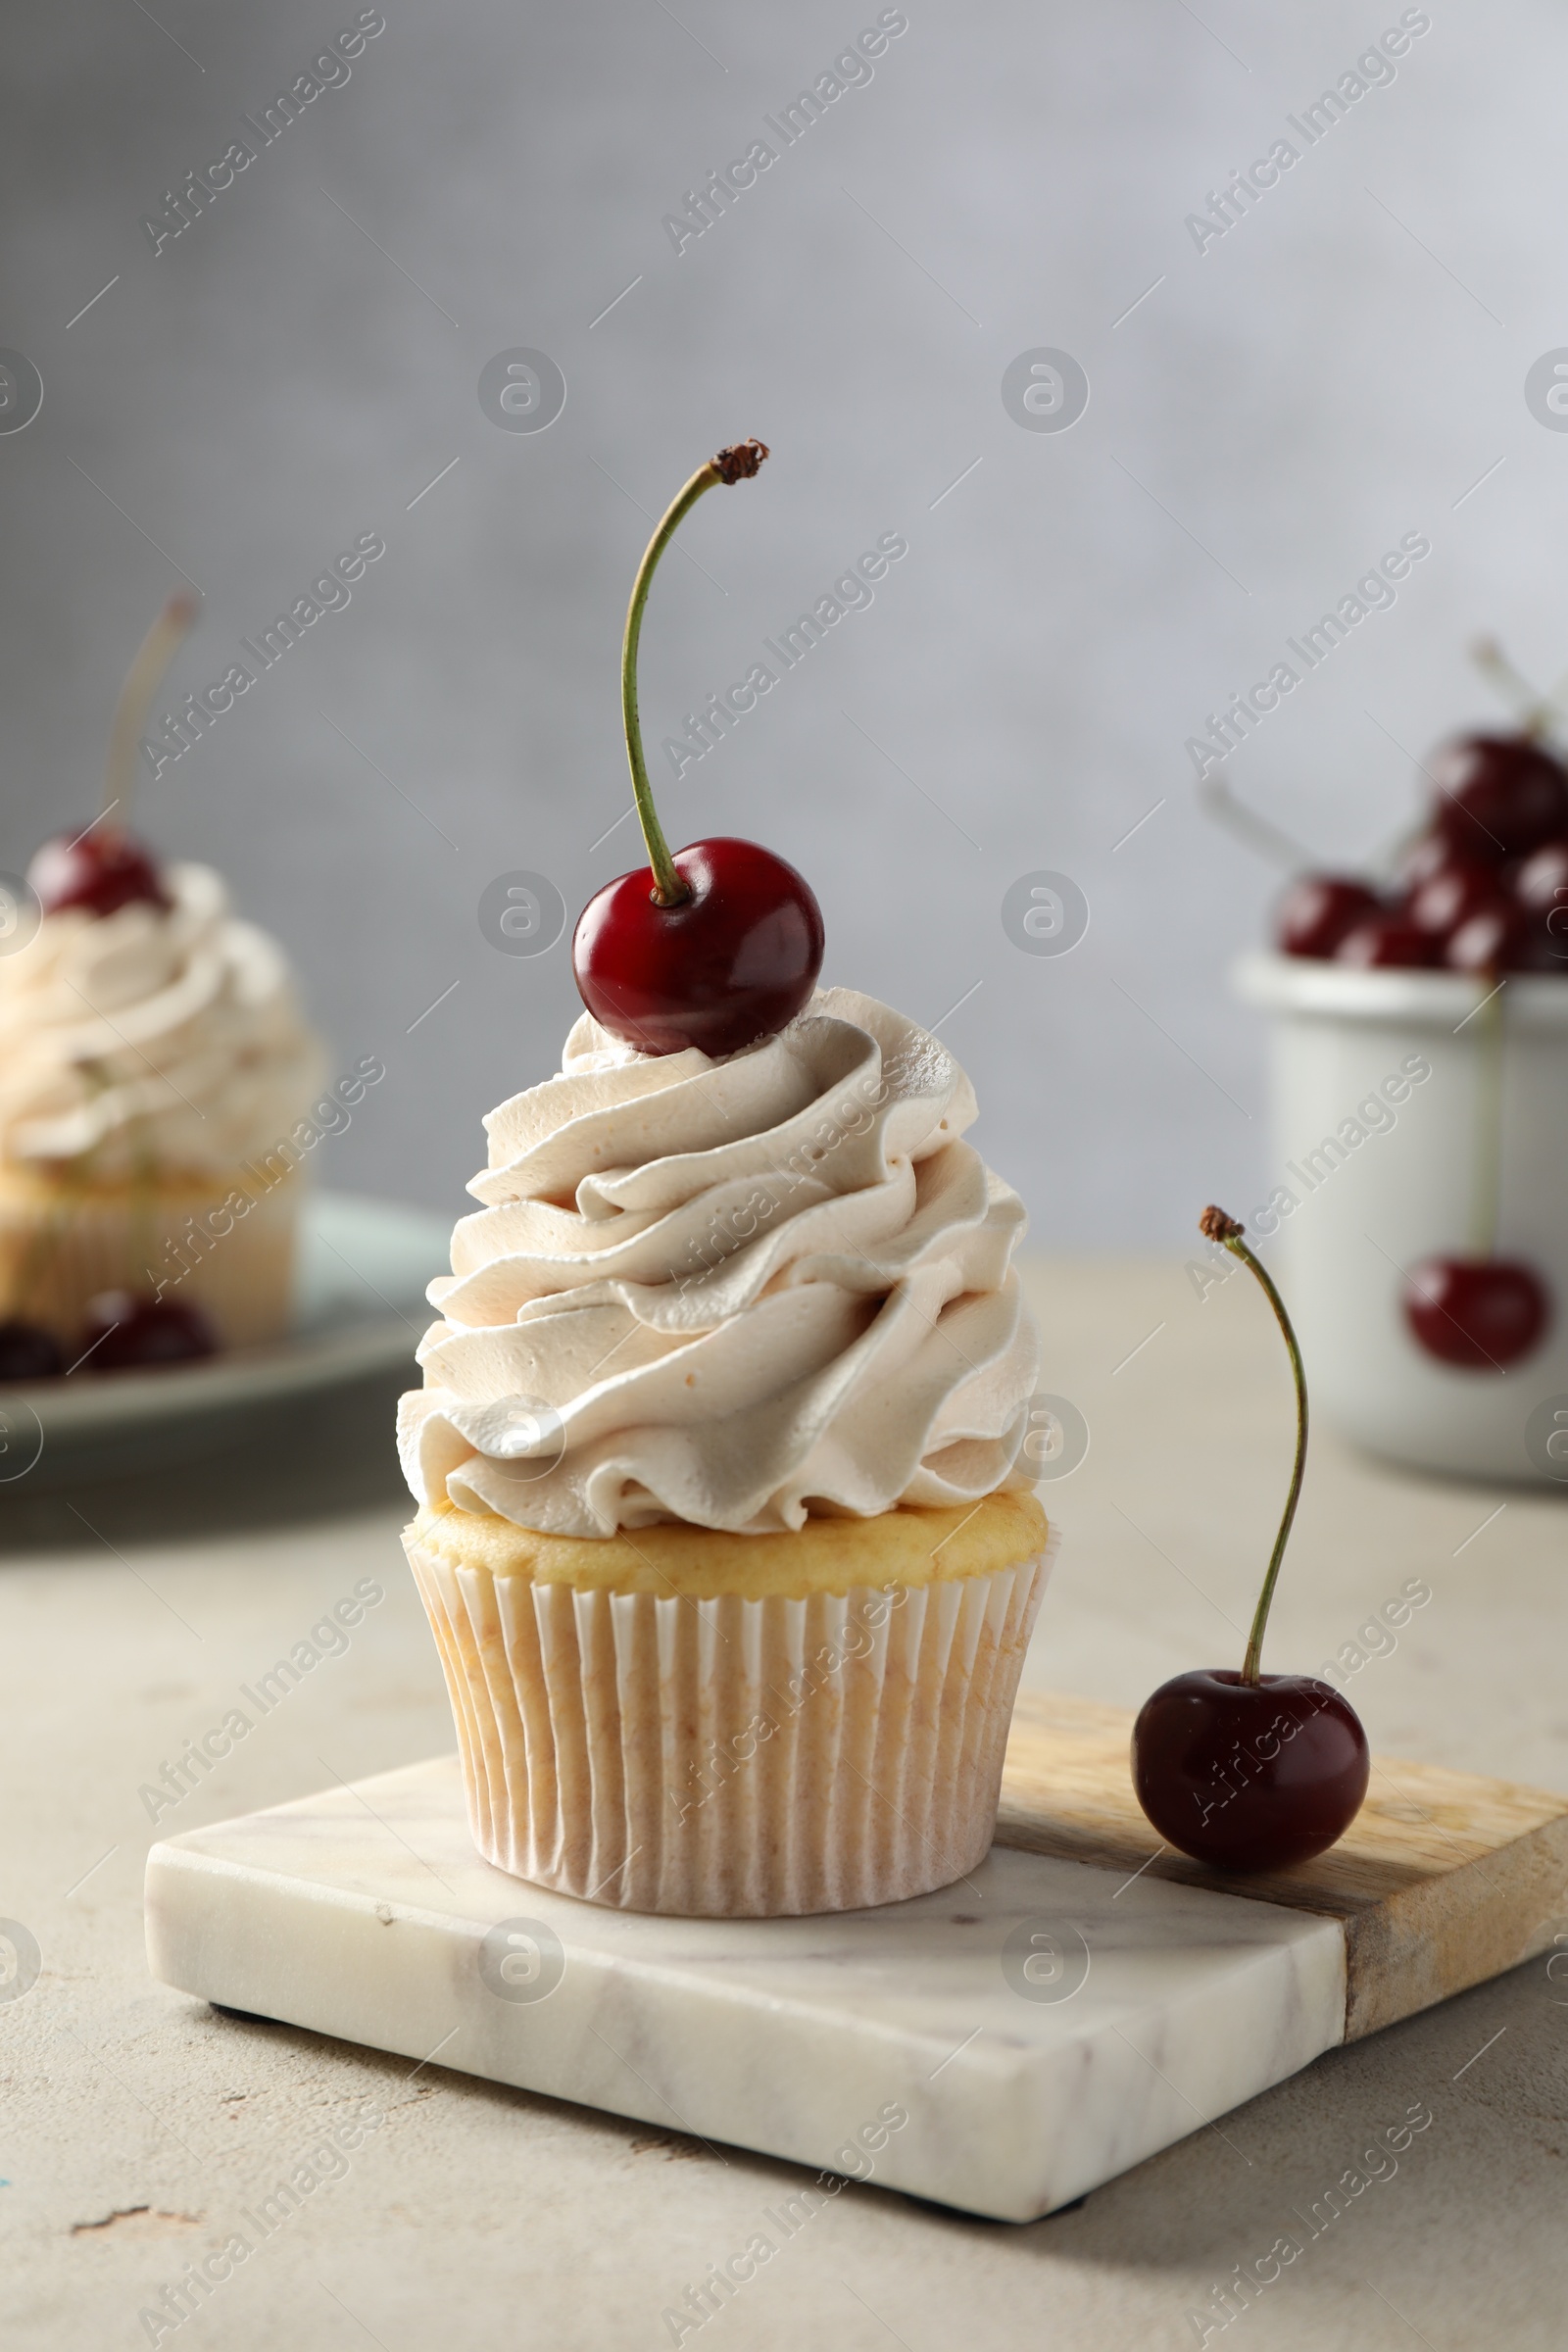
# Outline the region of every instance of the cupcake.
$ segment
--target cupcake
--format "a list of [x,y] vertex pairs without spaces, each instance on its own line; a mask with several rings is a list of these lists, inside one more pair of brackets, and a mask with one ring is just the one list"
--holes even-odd
[[102,1329],[88,1368],[203,1353],[213,1345],[243,1347],[273,1338],[288,1325],[301,1152],[297,1133],[324,1074],[320,1048],[300,1014],[285,957],[275,941],[232,913],[220,877],[201,864],[159,865],[120,823],[146,697],[191,615],[188,600],[174,600],[143,649],[117,718],[118,757],[105,814],[83,832],[45,844],[28,870],[36,910],[29,936],[0,962],[0,1314],[10,1354],[56,1350],[66,1363]]
[[636,730],[634,667],[641,596],[673,520],[712,482],[746,478],[749,444],[699,470],[665,517],[634,591],[623,667],[628,746],[651,864],[601,891],[577,925],[572,960],[588,1009],[567,1038],[561,1072],[490,1113],[488,1165],[468,1188],[484,1205],[455,1228],[451,1273],[430,1286],[438,1316],[418,1350],[425,1386],[402,1400],[399,1445],[419,1511],[404,1540],[446,1669],[475,1845],[504,1871],[604,1905],[687,1915],[766,1916],[839,1910],[909,1897],[959,1878],[989,1849],[1012,1702],[1052,1551],[1047,1520],[1018,1465],[1040,1348],[1010,1258],[1025,1226],[1021,1203],[962,1138],[977,1109],[966,1076],[939,1040],[868,996],[816,983],[821,918],[801,875],[754,844],[714,839],[670,857],[652,808]]
[[976,1113],[969,1082],[939,1042],[869,998],[831,988],[778,1036],[730,1057],[640,1054],[585,1014],[567,1039],[562,1073],[489,1115],[489,1165],[469,1188],[486,1206],[456,1226],[451,1274],[430,1286],[439,1316],[418,1350],[426,1385],[402,1404],[403,1461],[421,1507],[406,1544],[442,1654],[460,1735],[474,1839],[488,1859],[537,1884],[640,1910],[762,1914],[854,1908],[926,1890],[969,1870],[991,1842],[1006,1726],[1047,1566],[1046,1517],[1015,1467],[1039,1347],[1011,1263],[1023,1206],[961,1137]]

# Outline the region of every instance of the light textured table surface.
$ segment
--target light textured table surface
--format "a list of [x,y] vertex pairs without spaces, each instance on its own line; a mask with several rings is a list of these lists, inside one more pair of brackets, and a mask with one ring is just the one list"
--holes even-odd
[[[404,1510],[386,1439],[386,1391],[255,1424],[220,1461],[88,1489],[0,1489],[0,1736],[5,1796],[0,1913],[24,1924],[43,1953],[38,1983],[1,2008],[6,2339],[30,2352],[92,2352],[153,2340],[140,2316],[344,2119],[380,2117],[188,2323],[157,2339],[241,2351],[536,2345],[612,2352],[673,2341],[663,2311],[760,2230],[780,2245],[687,2342],[752,2352],[802,2345],[1152,2348],[1238,2338],[1275,2349],[1560,2345],[1567,2288],[1568,2004],[1540,1962],[1314,2066],[1063,2213],[1026,2229],[975,2222],[864,2183],[803,2201],[814,2177],[784,2165],[311,2036],[223,2017],[149,1982],[142,1959],[141,1862],[152,1838],[389,1767],[451,1745],[438,1666],[396,1542]],[[1041,1386],[1077,1401],[1093,1432],[1088,1461],[1047,1495],[1066,1538],[1030,1658],[1030,1680],[1132,1705],[1172,1671],[1238,1658],[1290,1461],[1288,1375],[1262,1302],[1236,1282],[1200,1302],[1178,1264],[1050,1264],[1034,1273],[1048,1352]],[[1340,1648],[1411,1577],[1433,1597],[1348,1686],[1378,1749],[1568,1789],[1568,1529],[1562,1497],[1425,1483],[1368,1464],[1318,1439],[1265,1663],[1307,1670]],[[386,1595],[154,1829],[139,1791],[368,1576]],[[1305,2248],[1223,2331],[1211,2291],[1290,2230]],[[1415,2107],[1433,2120],[1396,2158],[1381,2136]]]

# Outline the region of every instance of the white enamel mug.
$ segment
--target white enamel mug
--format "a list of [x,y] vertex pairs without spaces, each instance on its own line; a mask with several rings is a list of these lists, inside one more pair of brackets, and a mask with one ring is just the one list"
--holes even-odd
[[1500,1207],[1495,1254],[1525,1260],[1544,1279],[1553,1299],[1553,1319],[1537,1352],[1504,1372],[1457,1370],[1425,1354],[1409,1332],[1400,1305],[1403,1273],[1430,1252],[1468,1254],[1479,1177],[1489,1014],[1475,1015],[1491,984],[1453,973],[1358,967],[1258,953],[1244,959],[1233,976],[1242,999],[1271,1014],[1273,1162],[1266,1195],[1244,1222],[1267,1245],[1277,1234],[1281,1285],[1298,1326],[1313,1408],[1348,1439],[1414,1467],[1458,1475],[1568,1486],[1568,976],[1509,978],[1501,1005]]

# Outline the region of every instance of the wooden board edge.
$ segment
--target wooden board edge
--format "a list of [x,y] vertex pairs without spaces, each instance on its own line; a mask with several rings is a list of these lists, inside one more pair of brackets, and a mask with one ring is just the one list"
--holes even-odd
[[1356,2040],[1519,1966],[1549,1948],[1554,1930],[1568,1930],[1568,1817],[1567,1812],[1479,1860],[1461,1864],[1442,1878],[1414,1885],[1343,1921],[1347,1939],[1347,2041]]
[[[1386,1825],[1377,1850],[1358,1851],[1348,1841],[1325,1866],[1241,1879],[1164,1849],[1133,1798],[1126,1761],[1133,1714],[1105,1703],[1037,1690],[1020,1693],[999,1805],[995,1842],[1005,1846],[1283,1906],[1338,1921],[1347,1943],[1346,2040],[1357,2039],[1520,1965],[1548,1947],[1554,1928],[1568,1928],[1568,1794],[1401,1759],[1374,1758],[1374,1792],[1384,1784],[1396,1801],[1388,1813],[1416,1832],[1408,1859],[1398,1856]],[[1511,1812],[1521,1826],[1479,1853],[1445,1830],[1441,1815],[1449,1808],[1479,1810],[1500,1825]],[[1059,1812],[1043,1792],[1058,1774],[1063,1787]],[[1456,1859],[1441,1861],[1446,1839]]]

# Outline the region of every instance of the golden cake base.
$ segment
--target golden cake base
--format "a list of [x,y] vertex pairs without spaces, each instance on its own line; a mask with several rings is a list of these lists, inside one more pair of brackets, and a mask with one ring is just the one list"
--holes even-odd
[[20,1318],[49,1329],[69,1352],[77,1348],[90,1301],[103,1291],[127,1290],[200,1307],[211,1319],[225,1349],[254,1346],[280,1337],[291,1325],[296,1230],[302,1185],[291,1173],[260,1196],[256,1178],[241,1169],[219,1177],[163,1177],[151,1184],[75,1186],[66,1176],[54,1184],[31,1170],[0,1170],[0,1316]]

